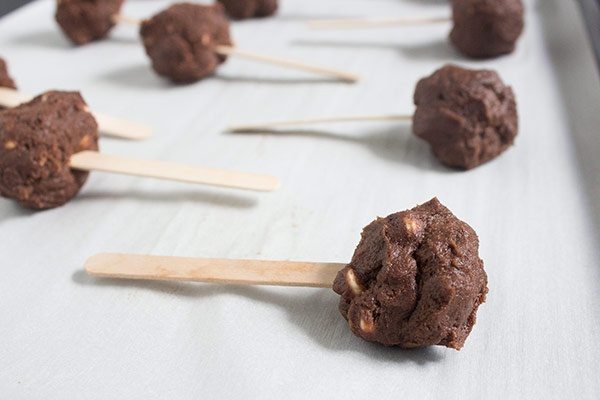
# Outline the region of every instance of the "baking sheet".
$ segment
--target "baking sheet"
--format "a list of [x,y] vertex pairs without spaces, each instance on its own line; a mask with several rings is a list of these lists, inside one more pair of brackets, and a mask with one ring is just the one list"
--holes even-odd
[[[284,186],[273,194],[254,194],[95,173],[77,199],[63,208],[37,213],[28,212],[5,200],[0,200],[0,395],[7,399],[289,398],[434,398],[455,399],[495,398],[598,399],[600,394],[598,331],[600,327],[599,267],[600,184],[600,89],[589,43],[575,2],[559,0],[527,0],[527,29],[514,56],[483,62],[467,62],[444,41],[449,25],[347,32],[309,32],[301,22],[308,17],[446,14],[446,2],[374,0],[284,0],[279,18],[234,24],[234,36],[240,47],[342,67],[365,76],[359,85],[331,82],[318,77],[233,59],[213,78],[191,86],[171,86],[152,74],[133,27],[118,27],[110,40],[74,50],[64,40],[51,19],[53,1],[40,0],[0,20],[0,54],[8,59],[13,74],[22,89],[33,94],[51,88],[80,89],[93,109],[151,123],[157,128],[154,139],[140,144],[102,138],[103,151],[272,174],[281,177]],[[378,347],[353,337],[336,311],[337,297],[330,290],[228,287],[199,284],[96,281],[81,271],[86,256],[103,251],[147,253],[165,255],[334,261],[349,261],[362,227],[373,219],[422,203],[434,195],[477,230],[489,279],[489,301],[480,308],[476,327],[461,352],[439,348],[408,351]],[[515,147],[493,162],[466,174],[440,168],[424,144],[411,137],[409,125],[384,123],[324,126],[304,135],[238,136],[222,133],[229,123],[317,116],[411,111],[414,83],[446,62],[496,68],[517,93],[522,128]],[[127,14],[144,17],[168,5],[163,1],[131,1],[124,7]]]

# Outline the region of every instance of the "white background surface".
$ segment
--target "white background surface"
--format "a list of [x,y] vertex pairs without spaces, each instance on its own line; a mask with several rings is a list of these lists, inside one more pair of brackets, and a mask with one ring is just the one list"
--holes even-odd
[[[233,33],[240,47],[337,66],[364,75],[360,85],[324,81],[318,77],[232,59],[212,78],[191,86],[174,87],[152,74],[133,27],[119,27],[108,41],[74,49],[67,44],[52,20],[53,2],[41,0],[0,21],[0,49],[20,87],[30,94],[53,88],[80,89],[93,109],[154,124],[156,136],[144,144],[102,139],[104,151],[279,175],[284,186],[273,194],[256,194],[94,173],[78,198],[60,209],[33,213],[0,199],[0,397],[10,399],[94,399],[303,398],[388,399],[563,398],[596,399],[600,396],[599,296],[600,158],[600,89],[589,46],[575,2],[560,0],[527,1],[527,30],[515,55],[482,63],[466,62],[445,43],[449,25],[347,32],[310,32],[300,22],[307,17],[447,14],[445,1],[346,0],[284,0],[279,18],[234,24]],[[95,281],[80,271],[85,258],[96,252],[113,251],[191,256],[338,261],[349,261],[363,226],[375,218],[414,206],[435,196],[476,229],[489,278],[490,298],[480,309],[475,329],[461,352],[441,348],[407,351],[370,345],[352,336],[337,311],[337,296],[330,290],[226,287],[196,284]],[[411,99],[415,81],[446,62],[496,68],[517,93],[522,128],[515,147],[497,160],[465,174],[443,169],[404,124],[356,124],[321,127],[331,135],[238,136],[222,133],[229,123],[318,116],[412,111]],[[129,15],[144,17],[167,5],[164,1],[131,1],[124,8]]]

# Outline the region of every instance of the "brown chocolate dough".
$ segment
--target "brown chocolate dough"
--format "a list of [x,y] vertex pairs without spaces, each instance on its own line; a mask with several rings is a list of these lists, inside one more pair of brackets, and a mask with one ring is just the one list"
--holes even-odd
[[253,18],[259,18],[271,16],[275,14],[278,8],[278,0],[218,0],[225,8],[226,13],[232,18],[238,20]]
[[105,38],[108,34],[115,24],[113,17],[119,14],[124,0],[58,0],[55,18],[64,33],[74,44],[81,45],[97,40]]
[[517,41],[522,33],[524,26],[524,8],[521,0],[452,0],[452,6],[454,26],[450,35],[450,40],[459,51],[471,58],[492,58],[513,52]]
[[147,54],[151,58],[153,68],[158,74],[169,78],[174,82],[183,83],[193,82],[212,75],[220,64],[224,62],[227,58],[216,53],[215,48],[219,46],[232,46],[229,29],[229,24],[222,6],[218,4],[210,6],[186,3],[180,3],[172,6],[142,23],[140,31]]
[[0,87],[10,88],[12,89],[16,89],[16,86],[14,81],[9,74],[7,65],[4,59],[0,58]]
[[431,75],[418,82],[414,96],[416,108],[413,119],[413,133],[429,143],[434,154],[442,163],[450,167],[461,169],[472,169],[498,156],[512,145],[518,132],[518,117],[515,99],[512,89],[504,84],[496,72],[489,70],[470,70],[451,65],[446,65]]
[[339,310],[348,323],[353,333],[365,340],[391,346],[414,348],[436,345],[459,349],[463,346],[475,323],[477,309],[485,300],[487,292],[487,278],[482,261],[478,254],[478,237],[471,227],[457,218],[435,198],[410,210],[396,213],[384,218],[379,218],[364,228],[361,240],[350,263],[338,273],[333,286],[334,291],[341,295]]
[[87,172],[73,170],[69,167],[71,155],[86,150],[98,150],[98,126],[94,118],[87,110],[87,106],[80,94],[76,92],[63,92],[51,91],[37,97],[31,101],[11,109],[0,111],[0,195],[15,200],[25,207],[35,209],[47,209],[63,205],[76,195],[85,182],[88,176]]

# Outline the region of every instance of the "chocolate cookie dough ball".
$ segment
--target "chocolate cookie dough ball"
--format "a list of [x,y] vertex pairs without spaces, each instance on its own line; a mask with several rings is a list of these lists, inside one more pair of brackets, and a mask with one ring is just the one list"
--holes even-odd
[[52,91],[39,96],[27,103],[11,109],[0,111],[0,195],[14,199],[24,206],[33,209],[45,209],[59,206],[67,202],[76,195],[87,179],[88,173],[71,169],[69,165],[71,156],[81,151],[98,149],[98,126],[94,118],[87,110],[87,106],[80,94],[75,92],[60,92]]
[[0,58],[0,87],[10,88],[12,89],[16,89],[16,86],[13,80],[9,75],[7,65],[4,59]]
[[490,58],[495,57],[513,52],[516,44],[524,28],[524,8],[521,0],[452,0],[452,5],[454,26],[449,37],[456,48],[468,57],[477,58]]
[[432,75],[418,82],[414,96],[416,110],[413,119],[413,133],[428,142],[435,156],[444,164],[450,167],[461,169],[472,169],[498,156],[512,145],[518,132],[518,117],[514,94],[511,88],[503,83],[496,72],[489,70],[470,70],[447,64]]
[[58,0],[55,18],[65,35],[74,43],[78,45],[82,45],[106,37],[115,24],[113,17],[119,14],[124,0]]
[[361,240],[350,263],[338,273],[333,286],[335,292],[341,295],[339,310],[347,321],[353,333],[366,340],[389,346],[412,348],[440,345],[460,350],[476,321],[477,308],[485,301],[487,290],[487,278],[482,261],[478,255],[478,237],[471,227],[458,219],[435,198],[428,202],[412,209],[375,220],[364,229]]
[[218,0],[225,8],[226,13],[232,18],[238,20],[253,18],[267,17],[275,14],[278,8],[278,0]]
[[219,65],[227,59],[215,52],[217,46],[232,46],[229,29],[229,23],[221,5],[217,4],[210,6],[186,3],[180,3],[172,6],[148,20],[143,22],[140,31],[147,54],[151,58],[153,68],[158,74],[169,78],[174,82],[185,83],[196,81],[213,74]]

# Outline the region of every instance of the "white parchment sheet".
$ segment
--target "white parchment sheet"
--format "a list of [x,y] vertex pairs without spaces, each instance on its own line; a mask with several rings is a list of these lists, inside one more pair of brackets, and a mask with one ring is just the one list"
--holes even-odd
[[[94,110],[153,124],[157,131],[150,141],[134,143],[103,138],[101,146],[107,152],[277,175],[284,184],[278,192],[260,194],[94,173],[78,198],[62,208],[34,214],[0,198],[0,399],[246,399],[251,398],[436,399],[599,399],[600,265],[598,231],[600,224],[600,86],[585,30],[574,0],[527,0],[527,29],[514,55],[484,62],[469,62],[453,51],[445,39],[450,25],[331,32],[307,30],[304,19],[349,16],[438,15],[450,12],[445,1],[393,0],[283,0],[278,18],[233,24],[236,43],[246,49],[307,60],[361,74],[364,79],[356,86],[232,58],[214,77],[190,86],[171,86],[152,72],[133,26],[118,26],[110,40],[75,49],[65,41],[52,19],[54,1],[40,0],[0,20],[0,51],[23,92],[38,93],[51,88],[79,89]],[[414,351],[382,348],[354,338],[337,312],[337,296],[330,290],[228,287],[197,284],[96,281],[81,271],[86,257],[104,251],[187,256],[335,261],[349,261],[362,229],[371,219],[415,206],[435,196],[477,230],[489,279],[489,300],[479,310],[478,321],[462,352],[437,347]],[[223,133],[230,123],[351,114],[410,112],[415,82],[448,61],[477,68],[494,67],[515,90],[522,124],[516,146],[494,161],[466,174],[441,168],[424,144],[411,135],[409,125],[394,122],[315,126],[317,133],[243,136]],[[161,0],[130,0],[123,10],[134,17],[146,17],[169,4]]]

